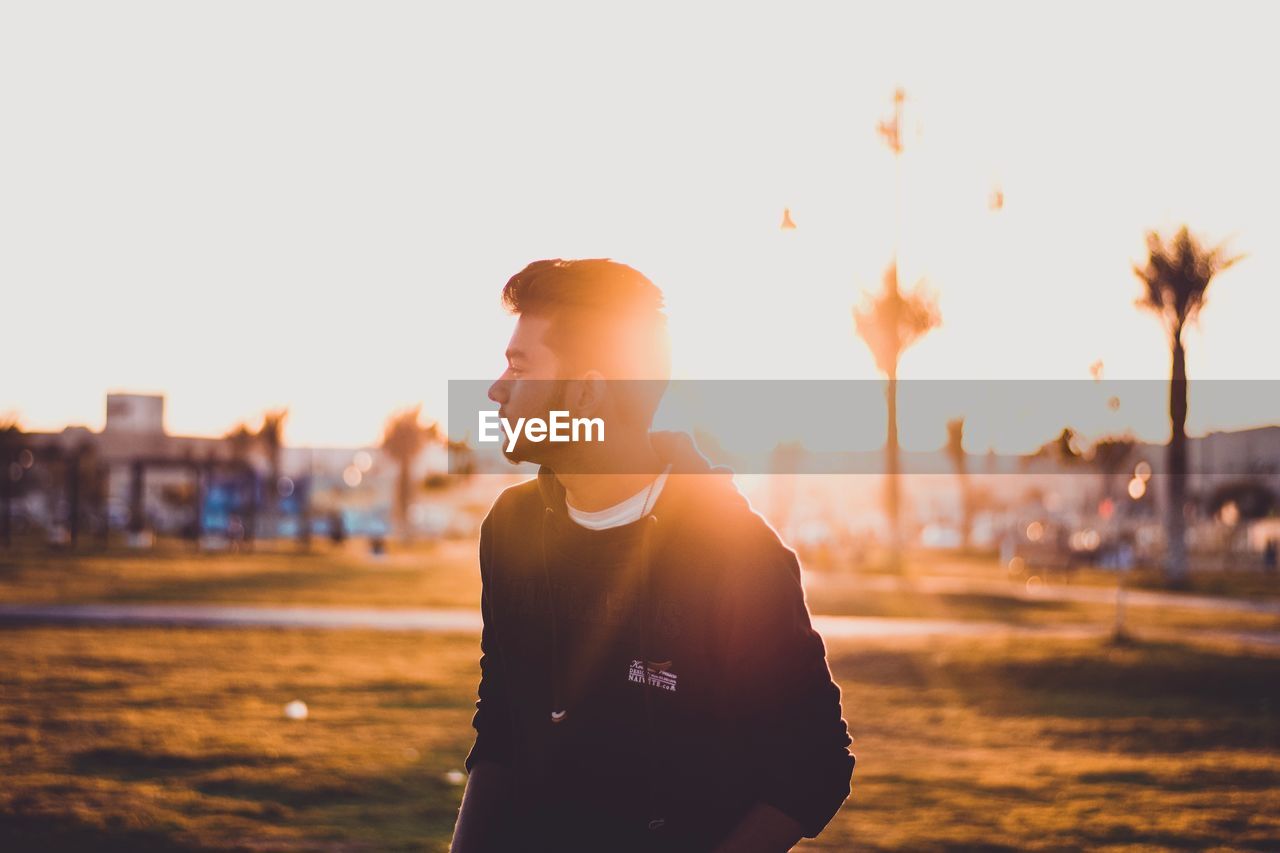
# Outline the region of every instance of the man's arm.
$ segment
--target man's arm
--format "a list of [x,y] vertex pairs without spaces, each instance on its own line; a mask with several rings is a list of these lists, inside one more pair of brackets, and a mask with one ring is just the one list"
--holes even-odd
[[481,673],[476,710],[472,723],[477,738],[464,762],[468,777],[451,848],[454,853],[470,853],[500,849],[500,842],[496,834],[502,826],[511,794],[510,761],[512,728],[495,625],[490,603],[491,514],[482,524],[479,549],[482,586],[481,605],[482,623],[480,668]]
[[499,833],[504,824],[511,791],[510,769],[487,759],[474,764],[470,770],[450,849],[452,853],[481,853],[503,850],[503,845]]
[[761,803],[756,805],[736,827],[730,837],[717,846],[714,853],[780,853],[791,850],[804,835],[804,829],[798,822],[773,806]]
[[751,549],[743,551],[745,566],[732,573],[722,596],[723,637],[731,700],[745,717],[745,743],[757,777],[758,803],[728,839],[726,850],[786,851],[802,837],[816,837],[849,795],[854,758],[847,749],[852,742],[842,713],[840,690],[831,677],[822,640],[812,627],[801,584],[799,564],[794,553],[780,544],[772,530],[762,524]]

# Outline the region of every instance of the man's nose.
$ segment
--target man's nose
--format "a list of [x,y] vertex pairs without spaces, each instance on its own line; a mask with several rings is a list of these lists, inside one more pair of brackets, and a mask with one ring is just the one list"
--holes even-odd
[[504,404],[507,397],[506,380],[500,379],[494,382],[489,388],[487,394],[488,398],[493,402],[500,404]]

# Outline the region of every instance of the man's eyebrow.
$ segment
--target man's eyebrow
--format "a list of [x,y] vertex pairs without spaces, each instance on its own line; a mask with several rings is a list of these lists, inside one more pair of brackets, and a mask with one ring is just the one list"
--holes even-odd
[[525,359],[526,355],[522,350],[509,348],[505,351],[505,356],[508,361],[513,361],[519,359]]

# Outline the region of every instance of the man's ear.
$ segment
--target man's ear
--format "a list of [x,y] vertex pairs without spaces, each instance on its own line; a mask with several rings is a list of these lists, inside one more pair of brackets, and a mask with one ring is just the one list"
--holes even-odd
[[598,416],[603,410],[607,398],[608,384],[604,376],[597,370],[590,370],[578,378],[566,381],[564,401],[574,416]]

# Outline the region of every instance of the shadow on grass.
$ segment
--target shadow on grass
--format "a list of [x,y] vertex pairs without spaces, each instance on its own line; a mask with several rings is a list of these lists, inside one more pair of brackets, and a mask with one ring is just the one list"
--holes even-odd
[[200,844],[176,840],[170,831],[162,828],[143,829],[112,825],[110,819],[101,827],[90,824],[68,814],[48,815],[29,815],[0,813],[0,849],[11,851],[101,851],[105,853],[170,853],[177,850],[192,853],[214,849]]
[[252,775],[228,775],[197,782],[192,788],[208,796],[241,800],[259,807],[264,817],[281,819],[307,832],[315,831],[353,846],[381,850],[420,850],[430,840],[446,845],[451,835],[462,793],[461,788],[445,781],[442,772],[421,762],[385,776],[363,775],[317,777],[292,773]]
[[1217,717],[1227,713],[1270,716],[1280,677],[1280,657],[1248,654],[1231,654],[1174,643],[1145,643],[1119,653],[1084,651],[1034,659],[1007,658],[977,665],[959,662],[952,667],[960,683],[969,685],[972,698],[1013,713],[1086,717],[1109,717],[1139,714],[1158,717],[1191,716]]
[[1089,618],[1090,610],[1076,602],[1053,599],[1020,598],[1012,595],[976,593],[926,593],[907,588],[894,591],[872,590],[828,590],[816,588],[806,593],[811,612],[825,615],[948,619],[990,621],[1013,625],[1035,625]]
[[913,850],[923,853],[1021,853],[1025,848],[996,843],[976,843],[968,841],[960,842],[949,840],[943,840],[931,842],[926,839],[920,839],[918,848],[913,844]]
[[1042,736],[1072,746],[1142,753],[1167,753],[1216,747],[1274,749],[1280,746],[1275,684],[1280,683],[1280,656],[1233,654],[1173,643],[1146,643],[1119,650],[1084,643],[1066,646],[1020,649],[1018,645],[938,653],[921,649],[901,650],[866,649],[831,657],[832,670],[845,685],[861,684],[913,691],[913,701],[970,708],[992,717],[1043,718]]
[[948,803],[987,799],[1002,802],[1035,803],[1051,803],[1056,800],[1058,791],[1048,786],[1032,786],[1013,784],[999,784],[981,783],[972,778],[930,777],[926,783],[918,776],[899,773],[880,773],[871,780],[876,786],[886,786],[893,789],[895,800],[900,802],[904,808],[927,808]]
[[1070,646],[1039,654],[1011,654],[1006,650],[938,655],[930,651],[871,649],[832,656],[832,666],[848,681],[911,688],[942,686],[964,692],[967,699],[988,708],[1028,715],[1104,717],[1133,715],[1176,716],[1201,713],[1214,715],[1234,711],[1247,715],[1271,715],[1277,695],[1275,685],[1280,682],[1280,656],[1232,654],[1175,643],[1143,643],[1121,651],[1110,651],[1102,646]]
[[1015,623],[1043,621],[1032,617],[1043,614],[1081,612],[1082,608],[1075,602],[1051,599],[1022,598],[1010,595],[975,593],[941,593],[936,596],[941,600],[943,608],[956,614],[958,618],[982,618]]
[[229,767],[256,767],[276,763],[263,755],[232,753],[214,753],[202,755],[184,755],[119,747],[104,747],[77,752],[71,759],[72,769],[79,775],[107,776],[120,779],[139,779],[186,774],[196,774]]
[[1144,829],[1123,825],[1114,825],[1101,829],[1087,826],[1082,827],[1077,837],[1086,849],[1094,849],[1114,845],[1142,845],[1142,849],[1175,850],[1202,850],[1216,847],[1222,840],[1217,833],[1211,836],[1196,832],[1181,832]]
[[1158,775],[1142,771],[1081,772],[1077,778],[1081,784],[1116,785],[1131,785],[1139,787],[1155,787],[1165,791],[1200,791],[1210,789],[1244,791],[1266,791],[1280,788],[1280,770],[1216,769],[1198,767],[1177,776]]
[[465,702],[470,698],[468,693],[460,700],[458,687],[451,685],[425,685],[419,681],[405,680],[379,680],[359,683],[346,689],[350,692],[369,693],[375,695],[378,707],[392,709],[449,709],[458,707],[461,701]]
[[[310,850],[420,850],[429,843],[448,844],[463,789],[447,781],[439,760],[426,759],[381,775],[366,772],[346,774],[333,768],[312,768],[294,761],[225,753],[181,755],[124,748],[100,748],[75,755],[72,771],[88,783],[106,777],[125,784],[162,782],[169,789],[184,789],[194,795],[179,821],[160,818],[154,826],[139,827],[129,797],[117,801],[111,811],[101,810],[101,825],[85,822],[62,806],[64,797],[55,786],[31,792],[10,802],[8,812],[0,812],[0,850],[184,851],[262,849],[258,842],[270,835],[279,843],[269,849]],[[226,822],[230,817],[239,825],[231,829]]]
[[[102,601],[119,603],[210,602],[247,600],[259,600],[268,593],[287,595],[354,581],[358,576],[352,566],[329,566],[311,568],[285,567],[227,576],[195,576],[188,578],[166,578],[154,582],[130,586],[102,596]],[[411,570],[385,570],[384,574],[401,572],[406,576],[412,576],[419,573]]]

